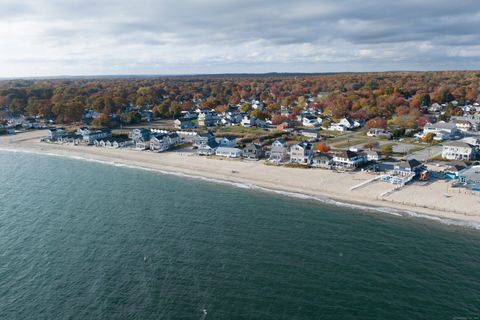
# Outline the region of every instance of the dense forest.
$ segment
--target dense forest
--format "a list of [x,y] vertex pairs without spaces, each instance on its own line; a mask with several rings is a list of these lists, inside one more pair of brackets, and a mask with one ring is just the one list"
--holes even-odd
[[291,109],[291,117],[295,117],[306,107],[322,110],[324,114],[334,119],[348,115],[353,118],[375,121],[386,121],[406,127],[414,127],[426,121],[423,106],[428,106],[435,102],[448,104],[446,116],[462,112],[460,108],[448,103],[456,99],[459,105],[476,102],[479,98],[480,72],[474,71],[451,71],[445,72],[349,73],[345,74],[309,75],[270,74],[266,75],[235,75],[132,78],[55,79],[13,80],[0,81],[0,106],[3,106],[0,118],[7,113],[41,117],[54,120],[60,123],[70,123],[80,121],[86,110],[93,110],[102,114],[100,121],[109,122],[113,116],[127,123],[133,121],[135,112],[139,110],[153,110],[155,117],[172,117],[179,116],[182,110],[194,110],[196,105],[221,112],[227,110],[229,105],[238,105],[243,99],[247,100],[254,99],[265,102],[265,110],[249,110],[248,105],[243,106],[242,111],[249,112],[260,118],[271,118],[278,122],[283,121],[279,111],[282,107]]

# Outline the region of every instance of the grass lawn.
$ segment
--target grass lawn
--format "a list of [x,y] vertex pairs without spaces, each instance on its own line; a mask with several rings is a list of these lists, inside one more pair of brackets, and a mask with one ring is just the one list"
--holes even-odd
[[265,135],[269,133],[275,132],[275,130],[271,131],[273,130],[266,131],[261,128],[254,127],[232,126],[226,126],[224,127],[219,127],[216,132],[219,134],[228,134],[245,136],[246,135]]

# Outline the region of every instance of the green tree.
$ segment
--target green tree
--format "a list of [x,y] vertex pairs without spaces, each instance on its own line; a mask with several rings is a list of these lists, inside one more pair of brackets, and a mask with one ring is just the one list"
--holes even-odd
[[380,148],[380,152],[384,155],[388,157],[392,155],[393,153],[393,145],[391,144],[385,144]]

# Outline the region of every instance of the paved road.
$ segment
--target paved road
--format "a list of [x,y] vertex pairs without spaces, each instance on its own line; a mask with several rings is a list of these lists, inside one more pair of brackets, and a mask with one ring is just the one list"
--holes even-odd
[[422,150],[417,151],[405,157],[407,159],[415,159],[421,161],[425,161],[427,160],[435,157],[441,155],[442,151],[442,147],[441,145],[437,145],[435,146],[431,146],[426,148]]

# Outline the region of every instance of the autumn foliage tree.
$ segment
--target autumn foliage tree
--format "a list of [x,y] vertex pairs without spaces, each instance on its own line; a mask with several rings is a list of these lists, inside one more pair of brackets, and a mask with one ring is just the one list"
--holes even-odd
[[324,143],[320,142],[315,145],[315,151],[323,153],[329,152],[331,150],[329,146]]
[[374,117],[376,118],[370,119],[371,120],[367,121],[366,126],[368,129],[375,128],[381,128],[386,129],[387,125],[387,120],[383,119],[385,118],[378,117]]

